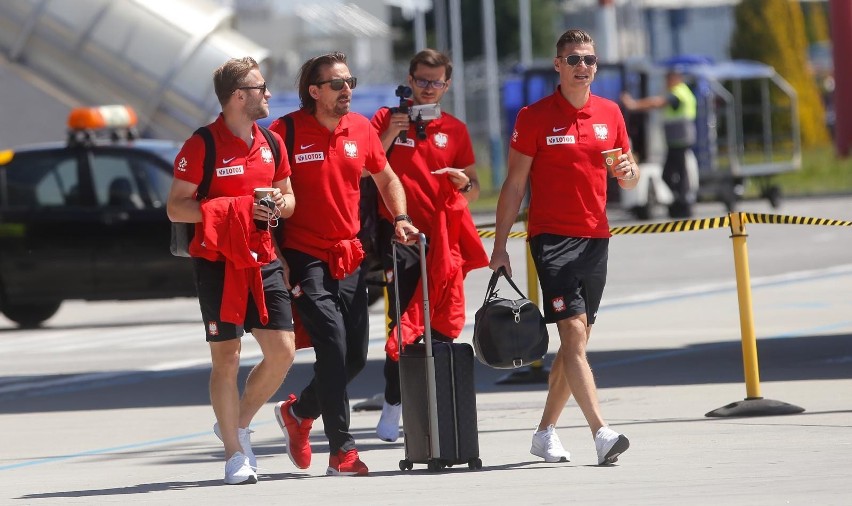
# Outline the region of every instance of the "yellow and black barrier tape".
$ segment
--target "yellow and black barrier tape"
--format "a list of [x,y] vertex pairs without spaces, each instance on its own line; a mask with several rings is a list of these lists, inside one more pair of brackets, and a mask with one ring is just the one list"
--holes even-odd
[[744,221],[751,223],[776,224],[816,225],[821,226],[852,226],[852,221],[832,219],[781,215],[770,214],[742,213],[744,217]]
[[[730,226],[730,215],[720,217],[672,221],[668,222],[641,224],[611,227],[609,232],[613,235],[644,234],[679,232],[726,228]],[[792,216],[761,213],[740,213],[742,223],[769,224],[783,224],[833,226],[852,226],[852,221],[821,218]],[[478,229],[478,235],[482,238],[495,238],[495,231]],[[527,232],[510,232],[508,238],[527,238]]]

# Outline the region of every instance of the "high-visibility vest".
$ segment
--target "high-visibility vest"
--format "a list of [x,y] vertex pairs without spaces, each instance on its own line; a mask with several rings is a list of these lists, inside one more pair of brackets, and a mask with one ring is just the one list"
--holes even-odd
[[697,101],[695,96],[687,85],[681,82],[676,85],[669,90],[679,101],[679,107],[675,109],[668,105],[663,110],[664,129],[667,144],[671,147],[690,147],[696,142],[696,132],[695,119],[697,115]]

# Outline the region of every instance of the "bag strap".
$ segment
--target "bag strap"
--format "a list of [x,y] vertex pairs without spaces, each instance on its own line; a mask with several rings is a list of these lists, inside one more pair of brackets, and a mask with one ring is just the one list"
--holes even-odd
[[280,145],[275,139],[270,131],[266,128],[260,125],[258,126],[266,140],[272,152],[273,157],[275,164],[275,170],[277,170],[279,165],[280,165],[281,159]]
[[283,120],[286,126],[286,131],[284,141],[291,167],[294,163],[294,154],[295,130],[293,117],[289,114],[288,115],[282,116],[277,119]]
[[521,298],[527,298],[525,294],[521,291],[507,274],[505,268],[501,266],[498,270],[493,273],[489,282],[483,305],[495,295],[496,289],[496,285],[500,277],[503,276],[514,290],[519,294]]
[[196,196],[197,201],[203,200],[208,194],[214,170],[215,160],[215,144],[211,131],[205,126],[201,126],[193,133],[198,135],[203,139],[205,146],[205,153],[203,165],[203,172],[202,179],[197,189]]

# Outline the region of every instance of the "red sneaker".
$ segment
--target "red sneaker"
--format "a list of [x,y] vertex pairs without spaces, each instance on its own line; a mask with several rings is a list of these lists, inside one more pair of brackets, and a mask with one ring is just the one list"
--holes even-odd
[[339,450],[336,454],[330,456],[329,461],[329,467],[327,468],[326,475],[337,476],[364,476],[368,475],[368,468],[360,459],[356,448],[348,451]]
[[290,394],[288,400],[277,403],[274,409],[275,417],[284,435],[287,454],[295,466],[300,469],[306,469],[310,467],[312,453],[310,445],[310,433],[313,421],[311,418],[304,418],[300,424],[291,412],[291,407],[297,400],[294,394]]

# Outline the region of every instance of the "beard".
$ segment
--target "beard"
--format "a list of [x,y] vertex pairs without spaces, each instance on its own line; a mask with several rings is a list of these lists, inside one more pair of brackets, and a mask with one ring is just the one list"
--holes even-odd
[[336,117],[342,117],[350,112],[350,104],[348,103],[344,104],[336,103],[333,109],[333,112]]
[[252,121],[256,121],[260,119],[266,118],[269,114],[269,106],[261,101],[255,104],[254,104],[246,109],[246,114]]

